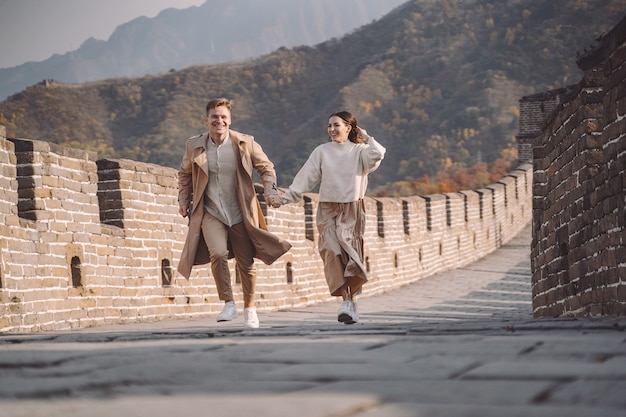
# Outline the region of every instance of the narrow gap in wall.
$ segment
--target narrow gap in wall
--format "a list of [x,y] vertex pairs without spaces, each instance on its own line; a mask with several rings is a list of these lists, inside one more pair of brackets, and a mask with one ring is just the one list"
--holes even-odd
[[74,287],[83,287],[82,277],[81,262],[79,256],[73,256],[71,259],[71,265],[70,265],[72,285]]
[[463,197],[464,203],[464,220],[467,224],[468,220],[468,198],[467,194],[463,193],[461,193]]
[[445,195],[446,201],[446,224],[449,228],[452,224],[451,201],[451,198],[447,195]]
[[408,203],[406,200],[402,200],[402,206],[403,222],[404,234],[408,235],[410,234],[409,213]]
[[292,264],[291,262],[287,262],[286,267],[286,275],[287,283],[293,283],[293,269]]
[[96,162],[98,169],[97,173],[98,179],[98,188],[97,195],[99,207],[100,222],[107,225],[124,228],[124,207],[121,187],[120,170],[121,169],[119,161],[115,161],[103,159]]
[[443,254],[443,245],[440,241],[439,246],[439,255],[442,256]]
[[426,216],[427,226],[427,230],[431,231],[432,229],[432,217],[431,200],[429,196],[425,197],[426,201]]
[[167,287],[171,286],[172,284],[172,271],[171,264],[169,259],[165,258],[161,260],[161,282],[162,286]]
[[422,263],[423,253],[422,247],[420,245],[418,252],[418,259],[420,264]]
[[258,184],[255,183],[254,186],[255,190],[263,216],[267,216],[267,205],[264,194],[264,189],[262,185]]
[[[528,189],[529,183],[527,175],[528,175],[525,171],[524,176],[524,193],[527,194],[528,194]],[[532,170],[531,171],[532,173]]]
[[399,263],[398,256],[397,252],[395,253],[394,254],[394,268],[396,268],[397,270]]
[[304,203],[305,223],[305,237],[307,240],[314,241],[314,225],[315,227],[313,215],[312,201],[310,197],[304,196],[303,199]]
[[484,206],[483,197],[484,197],[482,192],[478,192],[479,196],[479,218],[482,219],[483,219],[483,204]]
[[368,255],[365,259],[366,272],[370,272],[370,259]]
[[376,201],[377,211],[377,226],[378,236],[384,238],[385,234],[384,233],[384,226],[383,207],[383,203],[379,201]]
[[37,192],[36,188],[35,169],[33,165],[33,161],[38,160],[35,156],[34,143],[27,141],[20,141],[17,139],[13,140],[9,138],[15,145],[15,155],[17,160],[16,173],[18,200],[17,208],[18,210],[18,217],[24,219],[33,221],[37,220],[36,198]]

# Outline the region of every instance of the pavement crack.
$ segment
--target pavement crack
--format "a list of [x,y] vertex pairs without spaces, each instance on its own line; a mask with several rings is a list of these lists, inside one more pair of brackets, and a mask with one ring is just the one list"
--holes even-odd
[[573,378],[563,378],[551,385],[531,399],[531,403],[539,405],[548,403],[553,394],[560,389],[563,385],[572,383],[576,380]]
[[479,362],[474,362],[454,373],[449,376],[449,379],[458,379],[462,377],[463,375],[468,373],[482,366],[483,364]]
[[368,346],[367,346],[362,350],[366,351],[369,351],[374,350],[385,347],[389,345],[389,343],[377,343],[379,344],[375,344]]
[[543,341],[539,341],[534,344],[533,345],[526,348],[521,351],[520,350],[520,355],[524,355],[532,352],[538,348],[539,347],[543,345]]

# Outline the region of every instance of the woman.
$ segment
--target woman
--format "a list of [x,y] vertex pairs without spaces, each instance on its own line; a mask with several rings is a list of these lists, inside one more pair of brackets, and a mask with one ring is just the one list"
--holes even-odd
[[291,203],[300,201],[303,193],[309,192],[319,183],[319,202],[316,220],[319,233],[319,250],[324,266],[325,276],[332,296],[341,296],[343,300],[338,313],[338,321],[349,325],[358,322],[358,311],[356,303],[356,295],[360,294],[362,286],[367,280],[367,274],[363,262],[363,238],[365,215],[363,198],[367,187],[368,174],[378,168],[385,153],[386,149],[358,125],[355,116],[345,110],[330,115],[328,125],[328,133],[330,141],[317,147],[297,174],[288,190],[282,197],[282,203]]

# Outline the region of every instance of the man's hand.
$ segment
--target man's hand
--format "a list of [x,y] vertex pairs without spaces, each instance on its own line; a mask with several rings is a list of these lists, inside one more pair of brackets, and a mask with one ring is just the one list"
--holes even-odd
[[189,208],[186,206],[181,205],[180,207],[179,205],[179,214],[183,217],[187,217],[189,213]]
[[279,208],[282,204],[283,206],[283,202],[281,197],[277,195],[273,195],[267,197],[266,201],[270,206],[274,208]]

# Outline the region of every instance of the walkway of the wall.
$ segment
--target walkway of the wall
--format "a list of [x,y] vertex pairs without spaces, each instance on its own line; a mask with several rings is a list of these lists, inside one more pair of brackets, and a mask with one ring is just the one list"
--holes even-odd
[[[170,318],[206,317],[215,315],[221,308],[208,267],[196,268],[189,281],[177,274],[175,268],[187,230],[187,221],[178,215],[176,170],[128,160],[97,160],[94,153],[60,147],[46,142],[5,138],[4,127],[0,126],[0,332],[31,332]],[[401,286],[437,272],[466,265],[488,254],[510,239],[530,221],[532,198],[532,168],[523,164],[499,182],[481,190],[421,197],[365,199],[368,213],[365,241],[365,255],[371,281],[364,290],[365,296]],[[310,194],[302,203],[266,210],[269,228],[292,243],[292,250],[270,266],[258,262],[257,300],[259,309],[266,310],[306,305],[330,299],[316,249],[317,233],[314,222],[317,203],[315,194]],[[236,284],[236,297],[241,307],[241,288]]]
[[570,87],[568,93],[547,120],[534,152],[534,180],[532,261],[533,302],[534,316],[587,315],[626,315],[626,16],[609,33],[602,38],[599,45],[578,60],[578,65],[585,73],[583,78],[577,85]]

